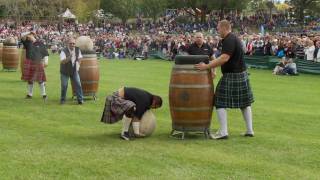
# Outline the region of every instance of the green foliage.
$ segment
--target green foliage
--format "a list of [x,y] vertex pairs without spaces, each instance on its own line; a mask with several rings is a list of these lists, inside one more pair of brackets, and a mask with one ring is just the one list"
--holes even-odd
[[318,0],[292,0],[288,2],[295,7],[296,18],[303,24],[304,16],[307,15],[319,14],[320,8],[320,1]]
[[123,23],[126,23],[129,18],[135,17],[138,11],[138,4],[139,2],[135,0],[101,0],[101,8],[104,9],[105,12],[109,12],[111,13],[122,20]]
[[[71,101],[71,88],[69,84],[68,101],[64,106],[59,105],[60,89],[59,60],[57,55],[50,55],[49,65],[46,70],[48,80],[47,84],[48,102],[44,104],[40,96],[38,85],[35,84],[33,100],[24,99],[26,91],[26,83],[21,81],[19,72],[8,72],[0,71],[0,175],[1,179],[154,179],[316,179],[320,178],[319,165],[320,154],[319,123],[320,112],[319,107],[319,76],[302,74],[298,76],[273,76],[269,70],[262,70],[250,69],[250,78],[256,101],[253,105],[253,117],[256,137],[252,138],[246,138],[239,136],[245,129],[240,110],[228,110],[228,123],[231,137],[226,141],[205,140],[202,135],[190,135],[183,141],[170,138],[171,122],[168,100],[168,92],[172,62],[155,60],[139,61],[101,60],[99,64],[100,68],[100,83],[97,101],[87,99],[84,105],[80,106]],[[151,137],[127,142],[120,140],[119,135],[121,128],[121,122],[111,125],[100,124],[100,120],[106,97],[121,86],[131,86],[140,87],[163,97],[164,101],[163,107],[155,111],[157,119],[157,129]],[[216,114],[214,111],[211,128],[214,133],[218,127]]]
[[146,16],[144,17],[151,17],[155,22],[157,18],[158,18],[161,13],[164,13],[167,6],[167,0],[141,0],[140,3],[142,13]]

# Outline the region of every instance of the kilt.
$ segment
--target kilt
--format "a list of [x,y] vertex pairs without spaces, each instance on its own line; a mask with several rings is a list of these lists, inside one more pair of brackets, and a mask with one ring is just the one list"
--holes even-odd
[[100,121],[104,123],[111,124],[115,123],[122,119],[124,114],[126,113],[126,111],[136,106],[137,105],[133,102],[128,100],[126,100],[120,97],[118,92],[119,91],[115,92],[111,95],[107,96],[106,100],[105,105],[102,116]]
[[21,78],[22,80],[29,81],[45,82],[46,81],[46,77],[44,69],[44,64],[41,62],[37,61],[33,61],[29,59],[25,59],[24,64],[23,70],[23,74]]
[[215,97],[214,99],[216,108],[244,108],[251,105],[254,101],[253,94],[251,89],[247,72],[242,72],[240,73],[225,73],[219,81],[216,88]]

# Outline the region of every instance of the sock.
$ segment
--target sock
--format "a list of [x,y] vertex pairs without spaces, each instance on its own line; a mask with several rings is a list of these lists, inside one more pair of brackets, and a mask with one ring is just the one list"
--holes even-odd
[[33,84],[28,84],[28,92],[27,92],[29,96],[32,96],[33,94]]
[[132,126],[133,128],[134,134],[139,135],[140,133],[140,122],[132,122]]
[[218,120],[220,124],[219,134],[222,136],[224,136],[228,135],[227,124],[227,113],[225,108],[218,108],[220,109],[216,109]]
[[131,122],[131,118],[126,117],[125,115],[122,120],[123,121],[122,132],[121,134],[124,134],[124,132],[128,132],[129,130],[129,129]]
[[247,106],[249,107],[243,108],[241,109],[244,120],[245,121],[247,130],[246,133],[250,134],[254,134],[253,130],[252,121],[252,111],[251,106]]
[[46,95],[45,82],[41,82],[43,83],[39,83],[41,94],[42,96]]

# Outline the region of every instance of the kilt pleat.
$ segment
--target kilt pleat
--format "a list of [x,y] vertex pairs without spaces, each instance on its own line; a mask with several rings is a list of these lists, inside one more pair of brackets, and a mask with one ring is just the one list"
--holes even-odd
[[254,102],[254,99],[249,80],[247,72],[244,72],[240,73],[225,73],[219,81],[216,88],[215,97],[215,104],[216,108],[242,108],[252,105],[250,104]]
[[29,81],[45,82],[46,81],[46,77],[44,69],[44,64],[40,62],[35,62],[29,59],[25,59],[24,64],[23,70],[23,74],[21,78],[22,80]]

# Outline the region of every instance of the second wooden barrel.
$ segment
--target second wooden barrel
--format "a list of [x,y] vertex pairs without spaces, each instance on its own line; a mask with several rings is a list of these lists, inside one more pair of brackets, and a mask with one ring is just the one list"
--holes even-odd
[[95,53],[91,53],[93,54],[83,54],[82,53],[83,57],[80,62],[81,62],[79,72],[83,94],[85,96],[95,96],[98,90],[99,84],[99,69],[97,57]]
[[2,55],[2,59],[3,69],[8,70],[17,70],[19,62],[19,51],[17,47],[18,46],[11,46],[5,45],[3,48]]
[[208,63],[208,56],[198,55],[192,55],[188,56],[176,56],[175,63],[172,69],[171,78],[169,88],[169,98],[170,110],[172,121],[172,126],[173,130],[182,131],[204,131],[209,129],[212,117],[213,103],[214,90],[211,72],[210,70],[203,71],[199,71],[194,69],[194,65],[200,62],[204,62]]

